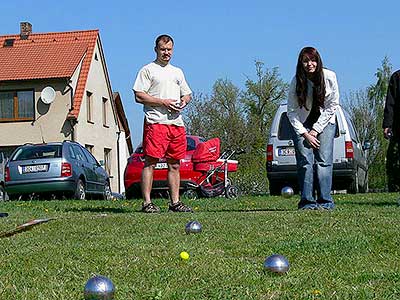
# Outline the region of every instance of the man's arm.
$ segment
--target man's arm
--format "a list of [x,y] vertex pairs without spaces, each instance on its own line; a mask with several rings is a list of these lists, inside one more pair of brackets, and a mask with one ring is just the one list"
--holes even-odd
[[389,135],[391,134],[392,124],[393,126],[394,111],[395,101],[399,100],[395,98],[399,96],[398,94],[397,96],[397,90],[400,83],[400,79],[395,72],[391,77],[389,83],[387,94],[384,111],[384,115],[383,124],[382,126],[384,130],[384,134],[385,138],[389,138]]
[[134,91],[135,95],[136,102],[142,104],[152,106],[164,106],[169,109],[175,110],[179,110],[177,106],[176,105],[176,100],[174,99],[163,99],[154,97],[144,92],[136,91]]
[[180,108],[183,109],[191,100],[192,99],[191,94],[187,94],[189,95],[185,95],[181,97],[181,103]]

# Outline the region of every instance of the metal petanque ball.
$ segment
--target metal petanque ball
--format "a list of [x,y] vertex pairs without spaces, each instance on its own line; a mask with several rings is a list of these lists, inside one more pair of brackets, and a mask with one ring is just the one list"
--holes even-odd
[[290,266],[288,261],[285,256],[277,254],[275,254],[266,258],[266,259],[264,263],[264,268],[269,271],[274,273],[281,274],[288,272]]
[[185,230],[186,234],[195,233],[200,233],[202,230],[202,225],[197,221],[190,221],[190,222],[186,224]]
[[113,300],[114,298],[115,289],[114,285],[110,279],[104,276],[98,275],[96,275],[88,280],[84,288],[84,299],[87,300]]
[[286,186],[281,189],[281,195],[285,198],[289,198],[293,196],[294,194],[294,192],[292,188],[288,186]]

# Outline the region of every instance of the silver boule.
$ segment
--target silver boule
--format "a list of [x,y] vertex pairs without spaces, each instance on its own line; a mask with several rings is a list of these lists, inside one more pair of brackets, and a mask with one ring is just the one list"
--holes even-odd
[[114,298],[115,289],[114,285],[110,279],[104,276],[98,275],[96,275],[88,280],[85,285],[84,290],[84,299],[87,300],[113,300]]
[[290,265],[288,261],[285,256],[277,254],[270,255],[272,256],[267,257],[264,263],[264,268],[269,271],[274,273],[281,274],[288,272]]
[[190,222],[186,224],[185,229],[186,234],[195,233],[200,233],[202,230],[202,225],[197,221],[190,221]]
[[294,195],[294,191],[291,187],[287,186],[286,186],[281,189],[281,196],[283,196],[285,198],[289,198],[293,196]]

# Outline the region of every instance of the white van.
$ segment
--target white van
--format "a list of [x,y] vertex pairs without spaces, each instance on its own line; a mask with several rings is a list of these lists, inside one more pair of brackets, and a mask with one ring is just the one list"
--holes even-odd
[[[333,162],[333,190],[345,190],[349,193],[368,192],[368,171],[366,159],[366,151],[369,147],[368,143],[361,145],[360,140],[350,116],[339,106],[336,113],[337,127],[334,141]],[[285,103],[279,106],[271,126],[270,134],[267,149],[266,164],[270,190],[270,195],[279,195],[283,186],[292,186],[297,193],[299,189],[294,145],[292,138],[294,131],[287,117],[287,104]]]

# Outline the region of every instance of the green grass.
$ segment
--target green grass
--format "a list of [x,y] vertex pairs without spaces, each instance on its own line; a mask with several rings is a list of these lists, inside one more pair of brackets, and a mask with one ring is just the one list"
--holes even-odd
[[[0,299],[25,299],[29,300],[52,299],[83,299],[83,288],[87,280],[96,273],[109,277],[116,286],[116,299],[363,299],[400,299],[400,293],[400,208],[397,204],[398,194],[333,195],[338,208],[334,212],[306,211],[296,211],[297,197],[286,199],[279,197],[243,197],[236,200],[228,200],[224,198],[204,199],[188,202],[195,210],[196,214],[181,214],[167,213],[167,201],[156,200],[164,212],[156,215],[138,213],[140,201],[54,201],[8,202],[0,203],[0,212],[8,212],[10,217],[0,218],[0,231],[9,230],[26,221],[36,218],[56,218],[51,221],[10,237],[0,239]],[[281,276],[263,271],[263,263],[266,257],[275,253],[286,255],[291,265],[289,272]],[[203,226],[203,232],[196,235],[185,235],[185,224],[191,220],[198,220]],[[181,261],[179,255],[181,251],[186,251],[191,255],[188,261]]]

